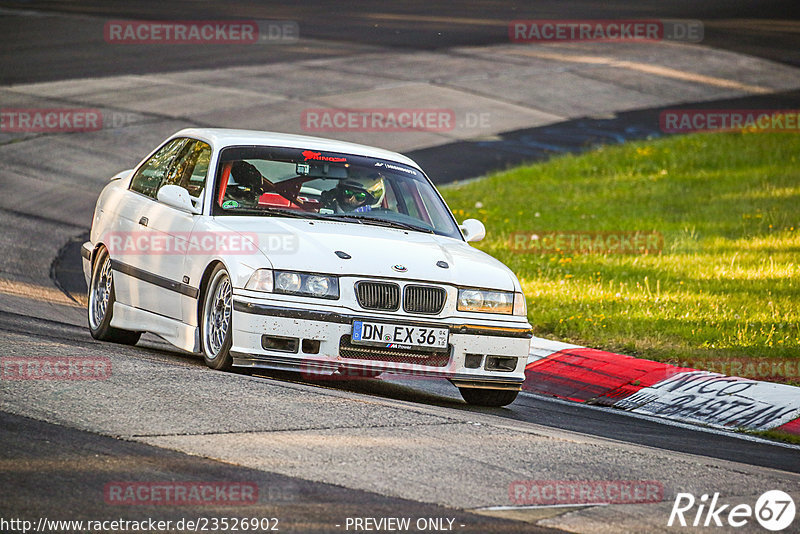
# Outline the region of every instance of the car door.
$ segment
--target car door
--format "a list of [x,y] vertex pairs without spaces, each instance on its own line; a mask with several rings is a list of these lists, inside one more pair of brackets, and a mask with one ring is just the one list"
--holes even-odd
[[[194,310],[198,296],[199,280],[189,279],[185,265],[187,258],[194,259],[210,254],[214,250],[204,250],[205,242],[201,239],[190,242],[193,229],[197,222],[198,216],[157,201],[148,210],[148,228],[151,233],[154,244],[153,251],[146,260],[146,268],[164,279],[158,288],[159,295],[158,305],[159,313],[177,319],[184,320],[184,310]],[[175,155],[161,183],[159,188],[169,185],[175,185],[186,189],[193,201],[195,207],[202,209],[203,199],[211,154],[211,147],[204,141],[189,139]]]
[[114,272],[115,288],[115,297],[119,302],[137,308],[167,315],[160,302],[163,292],[164,277],[157,271],[157,261],[153,261],[153,232],[150,227],[150,221],[153,217],[153,209],[157,204],[156,195],[175,158],[188,141],[185,137],[168,141],[136,169],[131,179],[129,187],[116,209],[117,217],[113,234],[107,239]]

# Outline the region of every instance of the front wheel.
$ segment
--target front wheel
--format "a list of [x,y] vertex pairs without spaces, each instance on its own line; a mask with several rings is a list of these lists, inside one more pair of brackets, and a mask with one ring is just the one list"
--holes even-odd
[[100,249],[93,265],[88,298],[88,321],[90,332],[93,338],[99,340],[131,345],[136,345],[142,333],[120,329],[110,326],[115,299],[115,295],[110,256],[105,249]]
[[201,331],[201,342],[204,359],[207,366],[216,370],[229,370],[232,365],[232,358],[229,351],[232,345],[232,287],[229,275],[220,263],[213,271],[203,299],[203,304],[200,323]]
[[471,405],[489,407],[501,407],[511,404],[517,398],[519,391],[513,390],[502,390],[477,388],[459,387],[459,390],[464,400]]

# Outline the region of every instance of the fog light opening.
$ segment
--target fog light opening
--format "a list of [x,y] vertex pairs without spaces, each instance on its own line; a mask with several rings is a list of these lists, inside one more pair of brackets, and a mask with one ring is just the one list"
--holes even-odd
[[320,340],[304,339],[303,338],[301,348],[302,346],[302,352],[306,354],[319,354],[320,350]]
[[465,357],[465,362],[464,364],[465,368],[476,369],[481,367],[483,356],[482,354],[471,354],[467,353]]
[[299,338],[266,335],[262,335],[261,342],[263,349],[268,350],[283,352],[297,353],[299,345]]
[[516,369],[518,358],[513,357],[487,356],[485,369],[491,371],[512,372]]

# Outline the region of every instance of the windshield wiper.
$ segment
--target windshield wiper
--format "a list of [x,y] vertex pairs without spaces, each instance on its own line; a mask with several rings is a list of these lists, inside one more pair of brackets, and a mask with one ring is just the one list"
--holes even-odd
[[324,219],[326,217],[317,213],[290,209],[286,209],[265,207],[266,208],[237,208],[234,210],[227,212],[254,214],[272,216],[282,216],[295,218],[312,219]]
[[368,217],[349,214],[322,214],[314,212],[296,210],[270,207],[260,208],[248,208],[237,208],[228,212],[242,213],[272,216],[282,216],[294,218],[322,220],[340,220],[342,219],[360,224],[370,224],[378,226],[398,228],[426,233],[435,233],[432,229],[419,226],[408,223],[373,217]]
[[408,223],[379,218],[362,216],[347,214],[335,214],[326,216],[326,218],[331,218],[353,220],[363,224],[370,224],[378,226],[392,227],[396,228],[405,229],[427,233],[435,233],[432,229],[419,226]]
[[297,218],[316,219],[325,219],[327,216],[315,212],[292,209],[274,208],[265,208],[271,213],[280,216],[284,216]]

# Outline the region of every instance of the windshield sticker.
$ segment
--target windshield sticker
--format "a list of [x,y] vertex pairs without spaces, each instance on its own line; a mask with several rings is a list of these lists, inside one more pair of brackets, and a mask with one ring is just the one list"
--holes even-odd
[[310,172],[310,165],[308,164],[302,164],[298,163],[297,165],[296,163],[296,173],[299,175],[308,175]]
[[377,167],[383,167],[388,169],[393,170],[399,171],[414,175],[418,175],[416,171],[395,165],[388,163],[376,162],[374,166]]
[[222,208],[225,209],[237,208],[239,207],[239,203],[237,201],[233,200],[227,200],[222,204]]
[[316,152],[308,150],[301,152],[306,161],[309,160],[327,161],[332,162],[345,162],[347,161],[345,157],[322,156],[320,152]]

